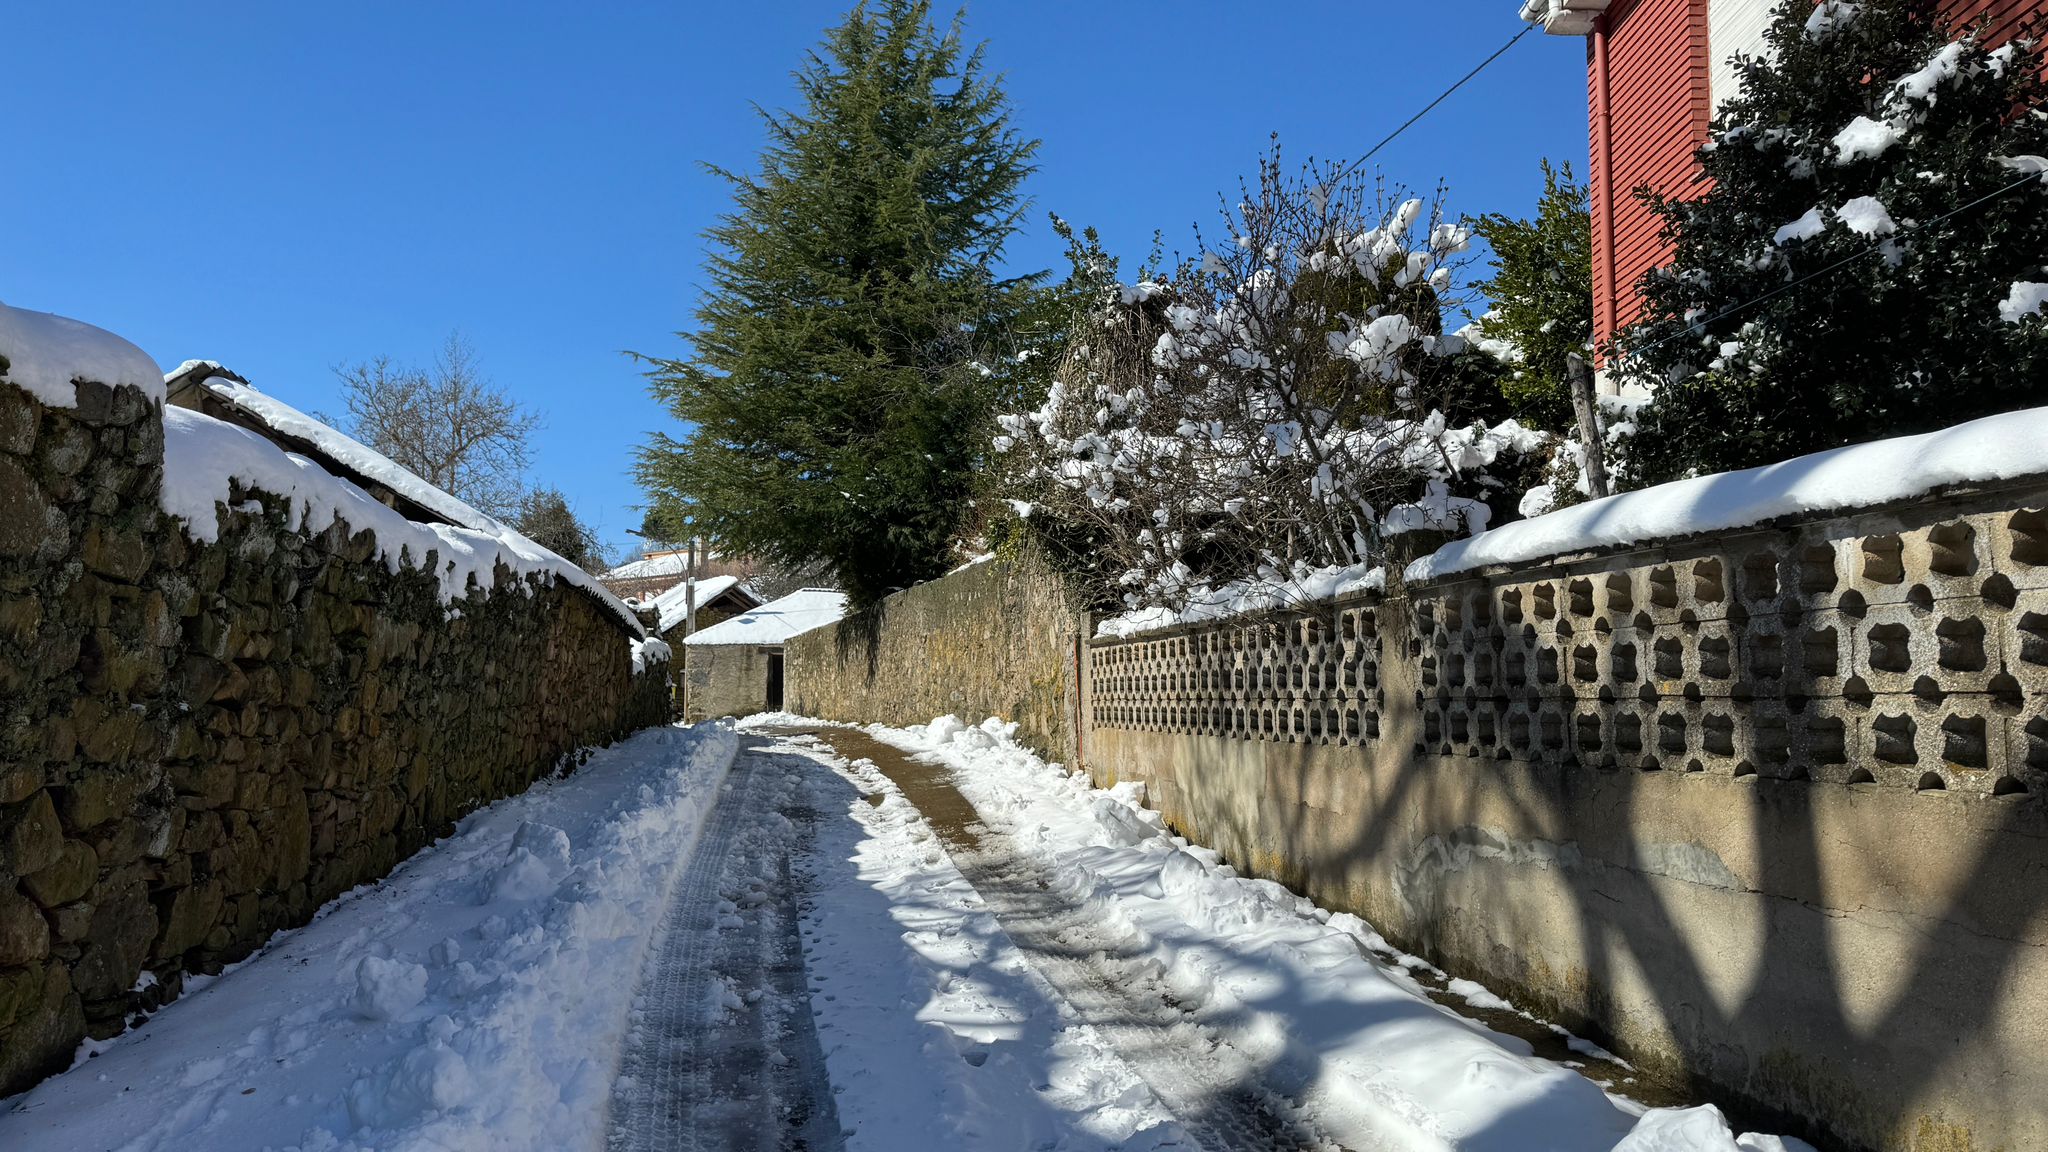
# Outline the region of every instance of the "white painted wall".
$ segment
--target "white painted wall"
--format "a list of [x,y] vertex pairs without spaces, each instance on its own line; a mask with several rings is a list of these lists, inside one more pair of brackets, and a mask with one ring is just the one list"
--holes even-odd
[[1759,55],[1764,51],[1763,35],[1774,7],[1772,0],[1708,0],[1708,47],[1710,58],[1710,99],[1714,110],[1739,90],[1739,76],[1728,60],[1736,53]]

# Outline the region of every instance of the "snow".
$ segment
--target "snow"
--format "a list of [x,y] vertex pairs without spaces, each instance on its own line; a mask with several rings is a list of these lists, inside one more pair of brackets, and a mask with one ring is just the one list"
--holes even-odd
[[49,406],[64,408],[76,407],[75,380],[95,381],[110,387],[133,386],[151,400],[160,403],[164,397],[163,379],[154,360],[132,343],[99,328],[54,314],[14,308],[0,302],[0,354],[9,364],[1,376]]
[[164,475],[160,498],[162,509],[183,521],[188,537],[207,544],[219,540],[219,508],[232,500],[231,482],[286,498],[290,506],[288,525],[294,530],[319,534],[340,519],[354,532],[374,531],[380,557],[392,573],[403,567],[424,568],[430,551],[439,557],[435,574],[444,604],[462,599],[472,585],[486,591],[493,589],[500,564],[518,578],[542,576],[573,585],[593,595],[620,619],[632,638],[644,633],[632,611],[581,569],[515,531],[491,521],[492,529],[421,523],[407,519],[346,479],[337,477],[309,457],[285,450],[256,432],[186,409],[171,407],[164,410]]
[[1836,210],[1836,216],[1852,231],[1865,236],[1882,236],[1896,231],[1897,227],[1884,205],[1876,197],[1866,195],[1850,199]]
[[1804,25],[1804,34],[1807,39],[1814,42],[1823,42],[1838,30],[1851,24],[1861,13],[1861,5],[1840,0],[1823,0],[1809,15]]
[[631,667],[634,675],[640,675],[652,664],[667,664],[672,658],[672,651],[669,645],[657,637],[652,636],[631,641]]
[[1407,566],[1408,581],[1424,581],[1488,565],[1524,564],[1560,554],[1745,527],[1783,516],[1834,512],[1914,498],[1946,485],[1995,482],[2048,473],[2048,407],[1995,415],[1923,435],[1894,438],[1817,453],[1758,468],[1692,478],[1587,502],[1451,543]]
[[1845,165],[1860,159],[1875,158],[1900,140],[1900,132],[1892,125],[1859,114],[1833,138],[1837,164]]
[[[658,632],[664,633],[687,621],[691,593],[690,580],[686,579],[656,596],[648,604],[659,613]],[[698,578],[695,583],[694,602],[699,608],[740,584],[740,577],[732,575]]]
[[2009,323],[2018,323],[2030,316],[2039,315],[2048,310],[2048,283],[2020,281],[2012,284],[2007,298],[1999,304],[1998,311],[2001,319]]
[[1362,564],[1302,570],[1286,580],[1276,576],[1232,582],[1217,588],[1198,590],[1180,611],[1157,606],[1133,610],[1099,621],[1096,636],[1125,637],[1163,628],[1254,613],[1297,607],[1349,594],[1384,590],[1384,571],[1379,566]]
[[1810,209],[1798,218],[1778,229],[1773,238],[1773,245],[1782,245],[1790,241],[1803,241],[1821,233],[1826,226],[1818,206]]
[[[203,379],[199,386],[280,434],[309,443],[340,466],[385,487],[454,524],[494,535],[508,531],[505,525],[423,479],[372,448],[248,384],[218,374]],[[165,378],[175,377],[195,368],[220,368],[216,361],[187,361]]]
[[[635,560],[614,568],[604,573],[605,578],[611,580],[625,580],[684,575],[689,567],[689,553],[685,550],[673,550]],[[716,560],[720,558],[718,553],[700,551],[697,556],[700,563]]]
[[685,645],[778,645],[801,633],[836,622],[846,614],[845,593],[828,589],[806,588],[694,633],[683,640]]
[[213,981],[187,980],[187,994],[126,1035],[84,1047],[77,1065],[0,1108],[0,1146],[16,1152],[118,1147],[137,1152],[194,1148],[291,1148],[308,1151],[597,1148],[643,957],[738,744],[729,726],[653,729],[595,755],[582,769],[465,817],[453,835],[415,855],[384,880],[337,898],[306,927],[276,935],[266,948]]
[[[1538,1152],[1593,1149],[1640,1152],[1760,1152],[1806,1148],[1797,1141],[1734,1136],[1716,1109],[1650,1110],[1611,1097],[1579,1074],[1534,1056],[1525,1042],[1487,1029],[1430,1001],[1407,970],[1425,963],[1395,953],[1371,927],[1351,914],[1333,914],[1269,881],[1242,878],[1210,852],[1171,835],[1134,781],[1099,791],[1084,776],[1046,763],[1013,741],[1015,726],[993,718],[973,727],[949,716],[909,729],[867,728],[876,739],[944,763],[984,823],[1031,847],[1048,883],[1071,897],[1087,901],[1125,954],[1156,967],[1201,1027],[1258,1056],[1329,1138],[1345,1146],[1474,1152]],[[1487,1008],[1506,1004],[1474,983],[1458,982],[1454,990]]]

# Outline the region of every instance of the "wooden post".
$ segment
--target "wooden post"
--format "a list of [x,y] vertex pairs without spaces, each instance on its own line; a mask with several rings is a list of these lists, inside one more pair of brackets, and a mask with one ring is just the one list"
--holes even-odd
[[1567,353],[1567,376],[1582,443],[1585,450],[1585,471],[1590,496],[1596,499],[1609,495],[1610,489],[1604,461],[1604,441],[1597,413],[1593,377],[1583,358],[1576,352]]

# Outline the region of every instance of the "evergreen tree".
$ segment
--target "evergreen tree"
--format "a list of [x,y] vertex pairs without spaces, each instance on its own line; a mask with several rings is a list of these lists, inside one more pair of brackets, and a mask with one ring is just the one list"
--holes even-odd
[[938,32],[925,0],[880,0],[855,7],[796,75],[801,108],[764,117],[769,138],[755,175],[729,173],[736,206],[711,232],[708,290],[687,359],[653,359],[652,390],[689,429],[681,440],[658,434],[640,453],[637,476],[656,501],[681,507],[690,529],[728,550],[794,569],[821,567],[861,606],[949,567],[949,545],[966,512],[995,397],[1003,390],[1018,318],[1030,308],[1038,277],[1003,279],[995,266],[1025,207],[1019,190],[1037,145],[1013,131],[1002,86],[984,68],[983,48],[964,46],[958,20]]
[[521,498],[511,521],[518,531],[572,563],[587,570],[598,570],[606,566],[605,548],[597,533],[576,516],[562,493],[555,488],[537,488],[528,491]]
[[1472,230],[1491,247],[1493,276],[1474,285],[1493,302],[1477,331],[1511,366],[1499,385],[1514,414],[1526,424],[1554,431],[1571,428],[1575,417],[1566,377],[1566,355],[1575,351],[1590,358],[1593,322],[1590,218],[1587,186],[1574,182],[1570,167],[1555,168],[1543,161],[1544,189],[1534,221],[1487,213],[1471,221]]
[[2048,149],[2039,56],[2024,43],[1988,50],[1966,29],[1954,43],[1929,6],[1909,0],[1784,1],[1773,17],[1766,56],[1738,60],[1743,92],[1722,106],[1699,158],[1711,187],[1693,201],[1652,200],[1677,248],[1670,265],[1644,279],[1645,320],[1620,341],[1622,372],[1655,391],[1628,449],[1637,479],[1654,482],[1695,472],[1742,468],[1867,439],[1925,431],[1995,412],[2048,402],[2048,333],[2039,319],[2020,317],[2010,302],[2048,259],[2048,190],[2026,173]]

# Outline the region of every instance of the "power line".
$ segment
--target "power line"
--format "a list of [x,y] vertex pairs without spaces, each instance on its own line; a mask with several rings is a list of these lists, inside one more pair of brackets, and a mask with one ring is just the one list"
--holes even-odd
[[[1703,320],[1689,323],[1684,328],[1645,345],[1619,350],[1623,357],[1644,354],[1676,339],[1704,335],[1699,331],[1811,281],[1830,274],[1868,256],[1882,252],[1890,240],[1880,240],[1814,271],[1788,281],[1754,297],[1731,306]],[[1930,229],[2029,184],[2042,182],[2043,175],[2029,171],[2019,179],[1938,216],[1915,229],[1919,231]]]
[[1413,125],[1488,66],[1538,25],[1530,23],[1525,25],[1516,34],[1424,107],[1358,158],[1350,163],[1328,182],[1332,183],[1362,164]]

